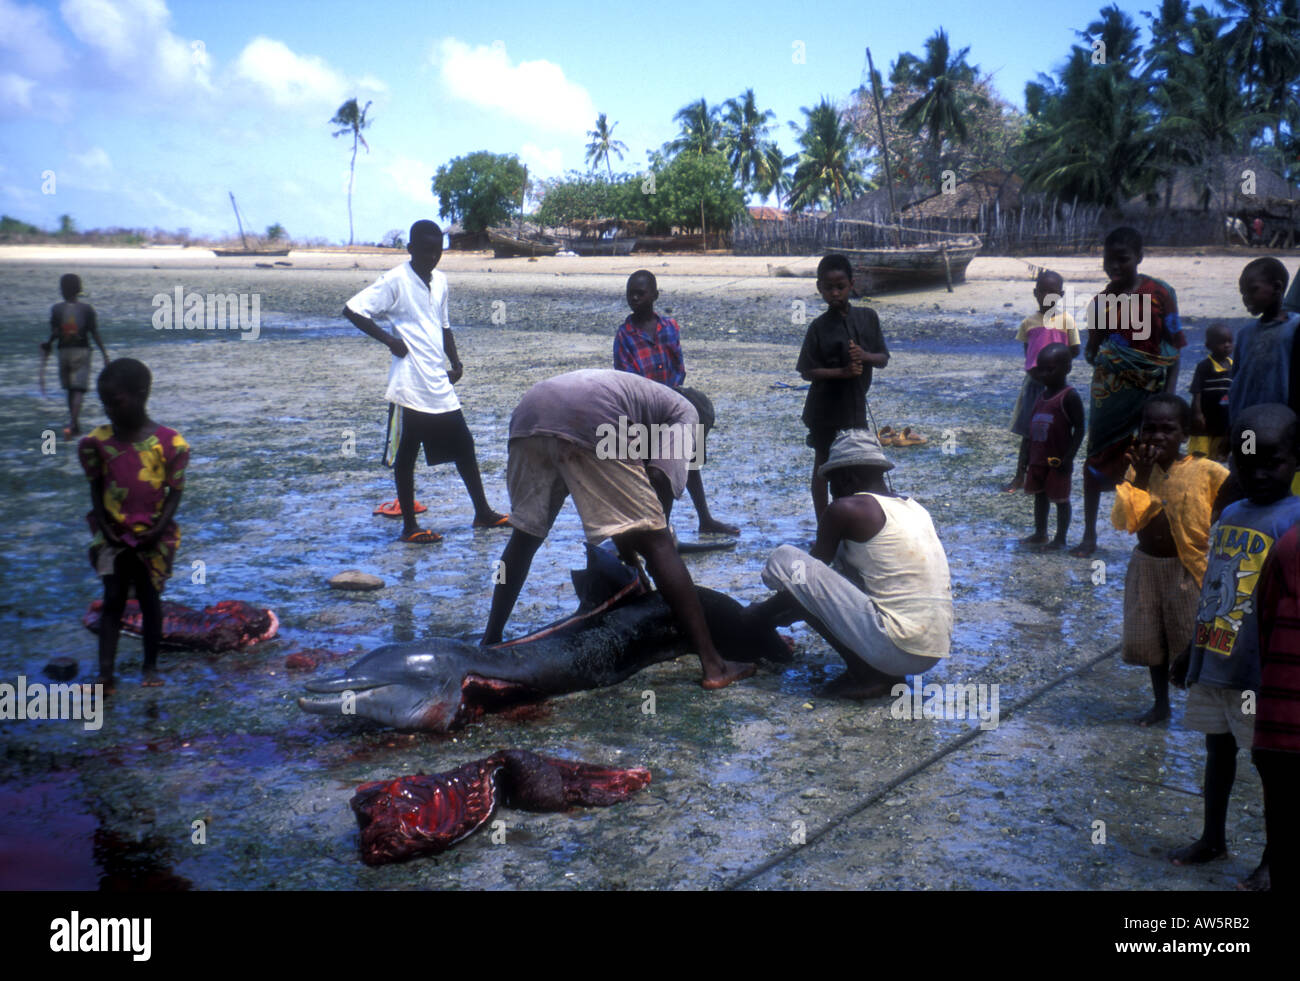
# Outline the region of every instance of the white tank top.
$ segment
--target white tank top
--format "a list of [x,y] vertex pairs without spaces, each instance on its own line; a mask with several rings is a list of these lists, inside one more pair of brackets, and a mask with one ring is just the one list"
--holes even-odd
[[953,624],[953,611],[948,562],[928,512],[913,499],[859,492],[874,497],[885,513],[885,526],[867,542],[841,541],[833,566],[862,589],[874,603],[883,620],[886,633],[903,652],[932,657],[949,657]]

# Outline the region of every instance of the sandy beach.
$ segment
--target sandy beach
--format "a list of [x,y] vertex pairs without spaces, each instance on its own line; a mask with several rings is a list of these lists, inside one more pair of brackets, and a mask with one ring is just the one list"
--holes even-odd
[[[179,521],[185,536],[166,598],[195,607],[234,597],[277,610],[281,637],[248,653],[162,655],[165,689],[138,687],[139,642],[124,639],[118,662],[124,681],[97,733],[59,721],[10,728],[0,766],[0,829],[11,888],[43,861],[60,870],[67,888],[92,888],[103,876],[170,876],[195,889],[528,888],[1228,889],[1255,866],[1264,840],[1259,779],[1243,759],[1229,817],[1230,859],[1197,869],[1174,869],[1163,855],[1199,833],[1203,737],[1182,727],[1183,695],[1168,727],[1139,731],[1129,720],[1149,705],[1147,673],[1118,662],[1123,577],[1132,540],[1103,526],[1096,562],[1017,549],[1033,522],[1028,499],[996,493],[1015,467],[1015,441],[1005,429],[1022,372],[1014,328],[1030,309],[1033,266],[1056,268],[1085,299],[1103,284],[1099,256],[975,258],[961,286],[872,298],[895,358],[872,385],[869,404],[879,425],[917,425],[931,441],[895,451],[894,486],[929,508],[950,558],[957,623],[952,658],[923,682],[998,685],[1000,721],[898,719],[889,703],[822,702],[811,693],[843,663],[811,630],[796,628],[797,662],[715,694],[701,691],[693,657],[658,665],[614,687],[553,700],[524,715],[491,717],[450,737],[397,733],[369,723],[308,717],[295,706],[305,675],[285,669],[286,655],[303,647],[329,650],[322,676],[382,642],[481,631],[503,534],[469,529],[470,509],[453,468],[417,468],[416,490],[445,541],[429,550],[404,546],[372,506],[393,496],[391,477],[378,460],[387,354],[338,317],[344,300],[403,254],[293,252],[278,266],[191,250],[0,247],[6,349],[0,357],[1,516],[12,533],[0,677],[37,676],[52,655],[72,655],[89,672],[95,644],[79,620],[100,589],[85,558],[87,487],[69,443],[42,454],[42,434],[63,424],[61,399],[38,396],[35,352],[61,272],[80,273],[112,354],[141,358],[155,373],[151,415],[186,435],[195,450]],[[458,386],[492,502],[505,509],[505,432],[512,406],[533,382],[570,368],[607,366],[628,272],[647,267],[660,276],[661,308],[681,321],[689,383],[708,391],[719,411],[704,477],[716,515],[744,526],[736,551],[690,557],[696,581],[750,602],[766,594],[757,574],[772,547],[813,537],[807,469],[794,360],[807,323],[823,309],[811,278],[771,276],[770,266],[807,274],[814,259],[679,255],[527,260],[449,253],[442,259],[465,376]],[[504,846],[477,835],[442,857],[371,870],[359,862],[349,796],[362,780],[446,769],[505,746],[652,770],[653,784],[626,805],[549,816],[508,811]],[[1153,252],[1141,269],[1174,285],[1189,334],[1178,391],[1185,392],[1208,322],[1243,320],[1236,278],[1254,251]],[[513,636],[567,614],[575,604],[567,570],[582,564],[577,515],[567,506],[537,560],[509,629]],[[176,289],[258,293],[260,337],[152,329],[153,297]],[[325,580],[355,567],[387,581],[377,594],[339,596]],[[187,844],[195,818],[222,829],[208,847]],[[685,499],[673,513],[681,537],[694,538],[694,511]],[[644,691],[656,693],[657,713],[642,713]],[[92,394],[85,423],[104,420]]]

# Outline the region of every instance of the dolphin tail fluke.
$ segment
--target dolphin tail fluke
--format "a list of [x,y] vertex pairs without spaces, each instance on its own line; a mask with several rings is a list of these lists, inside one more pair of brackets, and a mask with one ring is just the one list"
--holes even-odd
[[622,561],[612,547],[612,543],[607,542],[598,547],[586,542],[587,567],[582,570],[571,570],[571,578],[580,603],[579,612],[593,609],[606,602],[639,578],[638,571]]

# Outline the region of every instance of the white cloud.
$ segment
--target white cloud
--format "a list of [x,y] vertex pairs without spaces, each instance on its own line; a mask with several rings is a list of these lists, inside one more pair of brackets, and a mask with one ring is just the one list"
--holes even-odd
[[35,7],[29,7],[7,0],[0,0],[0,24],[4,24],[4,31],[0,36],[0,50],[3,54],[3,60],[8,66],[21,68],[25,73],[36,75],[49,75],[66,68],[66,58],[62,47],[53,34],[46,11]]
[[563,172],[563,155],[561,150],[557,149],[544,150],[532,143],[526,141],[519,150],[519,155],[523,163],[527,165],[530,178],[543,178],[560,176]]
[[84,153],[74,155],[73,159],[83,168],[87,170],[111,170],[113,165],[106,151],[101,146],[95,146]]
[[35,81],[11,72],[0,74],[0,113],[14,113],[30,111],[32,107],[32,92],[35,86]]
[[92,49],[113,73],[159,95],[184,97],[196,91],[210,91],[209,58],[203,40],[183,40],[170,30],[170,11],[163,0],[64,0],[59,9],[68,28],[80,41]]
[[233,70],[236,77],[252,85],[277,107],[300,107],[314,105],[335,108],[346,99],[347,81],[322,59],[316,56],[298,55],[282,42],[259,35],[247,44],[234,63]]
[[431,189],[432,175],[435,168],[431,168],[428,163],[412,158],[396,154],[388,163],[382,166],[382,171],[389,179],[393,187],[405,197],[418,204],[431,207],[435,200]]
[[570,133],[585,133],[596,116],[595,104],[584,88],[566,78],[560,65],[544,60],[511,62],[503,43],[473,46],[449,37],[437,42],[432,59],[439,70],[444,87],[453,97],[477,106],[498,111],[509,117],[545,130]]

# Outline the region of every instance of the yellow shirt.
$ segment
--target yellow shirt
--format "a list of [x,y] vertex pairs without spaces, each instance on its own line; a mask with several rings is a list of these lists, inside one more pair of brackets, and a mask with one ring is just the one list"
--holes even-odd
[[1153,466],[1146,491],[1134,486],[1135,470],[1130,466],[1123,481],[1117,488],[1111,518],[1114,528],[1133,534],[1144,527],[1163,510],[1167,517],[1180,561],[1201,586],[1207,567],[1208,533],[1210,528],[1212,507],[1221,485],[1228,475],[1228,469],[1210,459],[1187,456],[1173,464],[1167,473],[1159,465]]

